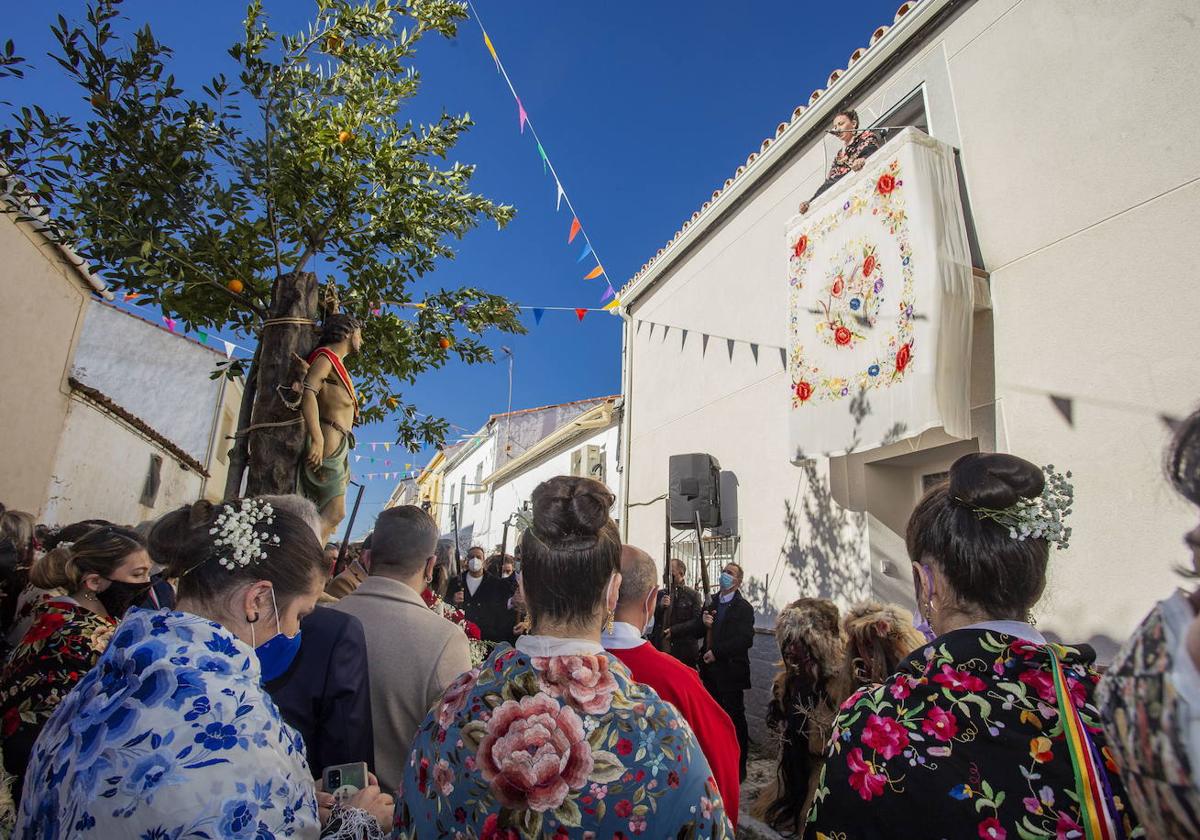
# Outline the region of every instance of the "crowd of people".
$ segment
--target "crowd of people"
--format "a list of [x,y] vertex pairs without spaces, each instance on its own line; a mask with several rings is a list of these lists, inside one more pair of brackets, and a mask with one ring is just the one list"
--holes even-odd
[[[712,594],[687,588],[683,563],[671,562],[669,597],[654,558],[618,537],[608,488],[592,479],[562,476],[539,485],[514,557],[471,548],[462,574],[454,574],[432,517],[414,505],[386,509],[354,556],[322,544],[323,522],[314,504],[296,495],[188,505],[135,528],[94,520],[48,530],[20,511],[0,512],[0,615],[4,661],[0,693],[0,830],[18,837],[399,838],[732,837],[737,825],[748,743],[745,708],[755,611],[741,594],[742,568],[728,562]],[[1160,602],[1103,674],[1090,647],[1049,642],[1032,620],[1054,549],[1069,541],[1070,478],[1009,454],[981,453],[961,457],[912,512],[906,535],[918,611],[870,601],[844,610],[825,598],[802,597],[781,613],[775,632],[782,660],[766,714],[778,753],[776,779],[746,809],[785,832],[814,838],[952,837],[1093,838],[1200,836],[1200,803],[1192,769],[1200,757],[1200,597],[1180,591]],[[1200,506],[1200,411],[1180,425],[1169,454],[1169,476],[1181,495]],[[322,769],[359,764],[370,768],[363,785],[343,796],[324,789]],[[1193,550],[1191,577],[1200,576],[1199,528],[1186,537]]]

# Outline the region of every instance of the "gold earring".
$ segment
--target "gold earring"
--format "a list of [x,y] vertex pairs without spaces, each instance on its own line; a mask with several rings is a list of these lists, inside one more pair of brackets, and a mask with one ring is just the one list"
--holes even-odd
[[1036,619],[1032,612],[1028,612],[1026,616],[1026,623],[1032,626],[1036,626]]
[[605,627],[605,632],[611,634],[614,628],[615,612],[614,610],[609,610]]

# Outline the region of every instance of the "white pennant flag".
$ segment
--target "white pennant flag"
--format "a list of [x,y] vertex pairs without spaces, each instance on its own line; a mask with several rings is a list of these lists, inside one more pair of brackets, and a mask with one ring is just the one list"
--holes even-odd
[[234,345],[228,341],[223,341],[224,349],[226,357],[230,358],[234,349]]
[[561,185],[556,178],[556,188],[557,192],[556,201],[556,213],[561,207],[561,203],[565,193]]

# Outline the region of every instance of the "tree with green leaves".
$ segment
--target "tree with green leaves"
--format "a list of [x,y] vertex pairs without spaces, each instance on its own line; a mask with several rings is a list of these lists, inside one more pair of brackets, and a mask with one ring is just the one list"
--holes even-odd
[[[248,464],[247,492],[290,492],[304,434],[288,390],[296,378],[295,357],[312,349],[321,312],[336,306],[363,322],[363,352],[352,360],[367,422],[396,417],[396,442],[411,449],[443,441],[447,422],[420,414],[397,393],[400,384],[455,357],[469,364],[492,360],[481,338],[486,329],[523,332],[516,307],[503,298],[469,287],[433,289],[416,299],[412,286],[455,252],[450,245],[487,218],[503,227],[514,210],[469,191],[474,167],[448,160],[452,147],[471,124],[469,116],[444,114],[432,124],[414,125],[402,112],[419,90],[420,77],[412,64],[416,44],[427,34],[453,35],[466,7],[452,0],[317,0],[314,23],[297,35],[279,35],[268,27],[261,0],[249,2],[242,40],[227,51],[239,68],[235,80],[219,74],[193,96],[182,90],[169,70],[172,53],[146,26],[121,34],[120,0],[92,0],[83,25],[60,16],[51,27],[57,46],[51,57],[83,93],[88,113],[84,121],[33,106],[13,107],[0,126],[0,168],[10,212],[41,214],[54,237],[72,248],[98,273],[193,329],[237,331],[258,341],[252,360],[232,360],[215,375],[246,378],[226,495],[235,495]],[[21,61],[10,43],[0,55],[0,76],[21,77]]]

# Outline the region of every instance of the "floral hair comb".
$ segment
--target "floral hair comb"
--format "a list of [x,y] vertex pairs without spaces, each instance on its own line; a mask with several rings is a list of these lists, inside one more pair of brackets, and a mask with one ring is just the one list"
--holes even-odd
[[274,510],[270,503],[255,499],[243,499],[236,508],[232,505],[227,506],[219,515],[209,533],[216,536],[213,544],[219,549],[226,549],[218,559],[219,563],[228,570],[243,567],[268,557],[263,544],[280,545],[280,538],[265,531],[258,531],[257,527],[264,522],[268,525],[275,523]]
[[1040,496],[1030,499],[1021,498],[1013,505],[1003,509],[993,509],[970,506],[979,517],[989,519],[1007,528],[1009,537],[1021,541],[1029,538],[1046,540],[1060,549],[1067,549],[1072,529],[1064,525],[1065,517],[1072,512],[1074,489],[1069,480],[1073,474],[1068,470],[1065,475],[1057,473],[1052,465],[1046,465],[1043,469],[1045,485]]

